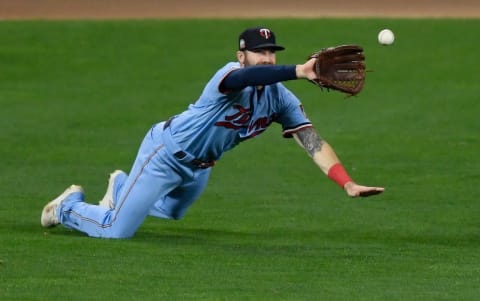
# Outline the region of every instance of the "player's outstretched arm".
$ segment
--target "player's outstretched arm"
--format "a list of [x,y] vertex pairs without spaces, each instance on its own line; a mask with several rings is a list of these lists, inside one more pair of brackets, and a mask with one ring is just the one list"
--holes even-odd
[[339,159],[330,145],[319,136],[315,129],[311,128],[307,128],[301,130],[294,134],[293,133],[295,139],[306,151],[320,169],[331,179],[344,189],[347,194],[351,197],[365,197],[378,194],[384,191],[384,187],[372,187],[360,185],[353,181],[343,167]]
[[298,65],[261,65],[251,66],[235,69],[227,74],[220,84],[219,89],[222,92],[237,91],[243,89],[248,86],[263,86],[285,81],[299,79],[314,79],[317,77],[314,71],[313,66],[316,59],[309,59],[306,63]]

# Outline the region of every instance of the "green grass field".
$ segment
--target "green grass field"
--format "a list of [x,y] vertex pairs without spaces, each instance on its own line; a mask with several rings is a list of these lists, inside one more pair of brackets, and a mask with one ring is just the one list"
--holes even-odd
[[[129,169],[143,135],[155,123],[183,110],[196,99],[208,78],[227,61],[234,60],[238,33],[247,26],[259,24],[252,20],[61,22],[34,21],[0,22],[0,210],[0,300],[477,300],[480,296],[480,205],[478,198],[480,179],[480,76],[479,43],[480,20],[326,20],[261,20],[276,31],[278,42],[288,48],[277,56],[278,63],[301,63],[310,52],[334,44],[355,43],[364,45],[369,73],[364,91],[356,98],[347,98],[335,92],[322,92],[306,81],[287,82],[287,86],[301,98],[308,115],[324,138],[331,143],[354,179],[363,184],[385,186],[385,194],[367,199],[350,199],[319,171],[293,140],[282,139],[280,126],[274,124],[269,131],[226,154],[214,169],[208,189],[180,222],[149,218],[132,240],[100,240],[60,227],[44,230],[39,223],[42,206],[73,183],[84,185],[88,201],[94,203],[103,195],[109,173],[116,168]],[[397,33],[394,46],[379,46],[375,34],[385,26]]]

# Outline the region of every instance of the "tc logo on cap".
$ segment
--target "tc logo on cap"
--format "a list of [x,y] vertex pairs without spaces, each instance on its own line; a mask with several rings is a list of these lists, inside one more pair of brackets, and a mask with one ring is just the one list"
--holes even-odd
[[261,36],[265,38],[265,39],[269,39],[269,38],[271,35],[271,33],[269,29],[263,28],[259,30]]
[[240,35],[238,41],[239,43],[239,51],[249,50],[249,51],[265,49],[276,51],[284,50],[284,47],[276,44],[274,32],[269,29],[262,26],[250,28],[245,29]]

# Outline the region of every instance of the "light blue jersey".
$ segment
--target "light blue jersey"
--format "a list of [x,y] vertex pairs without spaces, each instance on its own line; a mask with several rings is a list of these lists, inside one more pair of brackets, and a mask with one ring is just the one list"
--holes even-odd
[[169,121],[156,124],[146,134],[129,174],[121,171],[111,182],[113,208],[93,205],[84,202],[84,196],[82,192],[71,194],[58,206],[57,217],[60,223],[67,227],[81,231],[92,237],[119,238],[131,237],[148,215],[161,218],[176,219],[183,217],[187,210],[200,196],[207,184],[214,160],[218,160],[223,153],[243,141],[262,133],[271,123],[276,122],[282,125],[284,137],[291,137],[291,134],[303,128],[312,126],[303,111],[300,101],[280,83],[269,85],[260,90],[250,86],[235,92],[221,93],[219,88],[222,81],[230,72],[240,67],[239,63],[228,63],[216,73],[206,86],[199,99],[185,111]]
[[187,110],[175,117],[169,126],[172,138],[180,148],[198,158],[206,161],[219,159],[225,151],[229,150],[241,142],[262,133],[271,123],[276,122],[282,125],[284,136],[291,137],[291,133],[305,127],[310,127],[311,123],[305,115],[299,99],[295,96],[281,83],[266,86],[260,90],[255,87],[247,87],[242,90],[228,93],[222,93],[219,88],[221,81],[232,71],[240,67],[239,63],[230,62],[219,70],[208,83],[197,101],[189,106]]

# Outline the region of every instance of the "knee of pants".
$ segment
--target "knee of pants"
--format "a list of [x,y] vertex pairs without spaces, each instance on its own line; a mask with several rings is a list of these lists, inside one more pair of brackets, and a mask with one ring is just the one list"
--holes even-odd
[[175,208],[171,208],[171,210],[169,210],[168,214],[172,220],[179,220],[184,217],[186,213],[189,208],[189,205],[184,205]]
[[135,233],[135,231],[128,230],[126,231],[112,231],[105,236],[104,238],[119,239],[127,239],[133,237]]
[[181,212],[175,212],[171,214],[171,218],[174,220],[180,220],[185,215],[185,211]]
[[114,223],[110,227],[106,228],[100,233],[100,237],[104,238],[121,239],[125,239],[133,237],[140,225],[132,224],[128,224]]
[[170,198],[166,198],[156,203],[150,210],[149,215],[154,216],[159,218],[168,219],[178,220],[182,218],[185,214],[188,208],[186,204]]

